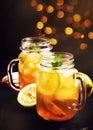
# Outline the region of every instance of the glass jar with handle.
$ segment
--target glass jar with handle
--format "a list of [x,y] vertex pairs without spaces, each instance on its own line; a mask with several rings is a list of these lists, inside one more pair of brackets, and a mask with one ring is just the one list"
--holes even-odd
[[77,111],[82,109],[84,106],[86,102],[86,82],[85,78],[75,67],[73,54],[66,52],[48,52],[51,54],[47,55],[46,54],[42,56],[42,61],[40,66],[40,70],[38,72],[36,77],[37,81],[37,105],[36,103],[37,112],[41,117],[47,120],[59,121],[63,121],[68,120],[72,118],[76,115]]
[[[37,37],[27,37],[22,39],[20,49],[21,51],[17,58],[10,61],[7,68],[7,73],[9,81],[11,88],[12,88],[17,91],[19,91],[25,86],[29,84],[37,82],[36,81],[36,74],[39,69],[42,56],[40,56],[44,53],[45,53],[49,52],[52,48],[52,46],[50,44],[50,40],[48,38],[44,37],[45,38]],[[13,73],[14,67],[17,63],[18,65],[18,81],[19,83],[17,87],[13,81]]]

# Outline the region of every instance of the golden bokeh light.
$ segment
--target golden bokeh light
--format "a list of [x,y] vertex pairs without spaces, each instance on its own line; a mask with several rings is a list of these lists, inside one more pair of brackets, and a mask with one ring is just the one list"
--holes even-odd
[[[39,36],[44,36],[49,35],[49,36],[51,40],[51,44],[55,45],[58,43],[58,39],[62,38],[64,41],[69,39],[70,38],[74,38],[72,39],[80,41],[82,40],[85,42],[78,45],[80,50],[85,50],[88,48],[88,44],[86,43],[86,39],[91,40],[93,40],[93,34],[92,23],[93,21],[91,15],[91,10],[88,8],[84,9],[85,6],[80,8],[78,8],[78,4],[79,5],[83,2],[81,2],[78,0],[70,0],[64,1],[66,0],[47,1],[31,0],[30,6],[34,8],[36,12],[36,14],[39,14],[38,18],[36,22],[36,26],[35,30],[37,34],[38,33]],[[53,37],[56,35],[56,38]]]
[[52,28],[48,26],[44,28],[44,32],[47,34],[52,34]]
[[64,12],[60,10],[59,11],[58,10],[56,14],[57,18],[63,18],[64,16]]
[[81,43],[80,46],[80,50],[86,50],[88,47],[87,43]]
[[50,38],[50,41],[52,45],[56,45],[57,43],[57,39],[53,38]]
[[46,12],[50,14],[51,13],[53,13],[54,9],[55,8],[51,5],[50,5],[46,7]]
[[41,17],[41,22],[46,23],[48,20],[47,16],[43,15]]
[[80,22],[81,21],[81,17],[80,14],[74,14],[73,16],[73,20],[76,22]]
[[39,3],[41,4],[37,4],[36,9],[36,11],[42,11],[43,9],[43,4]]
[[84,39],[85,35],[83,34],[81,34],[81,39]]
[[36,26],[38,29],[42,29],[44,26],[44,24],[40,21],[38,21],[36,25]]
[[70,35],[73,33],[73,29],[70,27],[66,27],[64,31],[65,31],[65,34]]
[[88,38],[91,39],[93,39],[93,32],[89,32],[88,34]]
[[62,6],[64,4],[64,0],[57,0],[56,3],[57,6]]

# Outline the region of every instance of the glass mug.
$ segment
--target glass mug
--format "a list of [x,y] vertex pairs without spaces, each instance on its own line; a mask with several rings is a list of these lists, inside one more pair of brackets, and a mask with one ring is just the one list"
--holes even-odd
[[[42,53],[46,53],[49,52],[52,48],[52,46],[50,44],[50,40],[48,38],[44,37],[45,38],[35,37],[27,37],[22,39],[20,49],[21,51],[17,58],[10,61],[7,68],[7,73],[9,81],[11,88],[12,88],[17,91],[19,91],[25,86],[29,84],[37,82],[36,81],[36,74],[39,69],[42,55],[44,54]],[[18,74],[19,84],[17,87],[13,81],[13,71],[14,67],[17,63],[18,65]]]
[[37,99],[37,105],[36,103],[37,112],[41,117],[47,120],[59,121],[63,121],[68,120],[74,117],[78,110],[82,109],[84,106],[86,102],[86,85],[84,77],[82,76],[74,66],[75,66],[74,62],[74,58],[73,54],[65,52],[59,53],[61,52],[50,52],[50,54],[48,55],[43,55],[42,60],[40,67],[40,69],[38,72],[36,77],[37,81],[37,91],[36,95]]

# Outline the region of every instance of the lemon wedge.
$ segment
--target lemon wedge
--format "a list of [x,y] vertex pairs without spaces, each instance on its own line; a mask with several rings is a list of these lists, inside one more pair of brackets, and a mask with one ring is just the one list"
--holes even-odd
[[86,85],[86,93],[87,97],[90,97],[91,93],[92,95],[93,89],[93,83],[90,77],[86,74],[82,72],[78,72],[84,77]]
[[24,88],[20,90],[17,96],[17,100],[19,104],[25,107],[29,107],[37,105],[36,104],[36,84],[34,83],[32,84],[30,84],[24,87]]

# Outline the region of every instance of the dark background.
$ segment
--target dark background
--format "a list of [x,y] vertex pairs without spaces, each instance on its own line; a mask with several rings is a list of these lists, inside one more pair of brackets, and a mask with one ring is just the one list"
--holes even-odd
[[[18,92],[15,91],[10,88],[6,84],[0,83],[0,130],[43,130],[93,130],[93,120],[92,122],[93,116],[93,93],[87,101],[84,109],[78,112],[76,116],[72,120],[65,122],[51,122],[43,120],[42,118],[37,115],[36,110],[37,109],[29,108],[30,109],[21,106],[17,101],[17,96]],[[7,74],[7,66],[10,60],[17,57],[20,52],[19,48],[21,39],[28,36],[37,36],[38,34],[35,29],[36,23],[41,15],[40,13],[36,12],[34,8],[31,8],[30,3],[31,0],[1,0],[0,3],[0,79]],[[59,30],[54,36],[58,39],[58,44],[54,46],[54,51],[67,51],[73,53],[75,57],[75,66],[78,70],[83,72],[89,75],[93,81],[93,40],[89,40],[86,36],[82,41],[82,39],[78,39],[78,40],[72,38],[72,37],[65,40],[62,39],[64,38],[60,35],[62,29],[65,24],[63,21],[63,26],[60,26],[58,22],[56,22],[54,16],[53,19],[51,17],[49,23],[52,25],[55,23],[56,28]],[[91,13],[90,14],[91,20],[93,21],[93,0],[78,0],[79,4],[76,9],[76,12],[82,13],[81,14],[88,9]],[[84,42],[88,44],[88,48],[84,50],[80,50],[79,46],[81,42]],[[38,0],[38,2],[52,3],[56,1],[54,0]],[[86,35],[89,31],[93,31],[93,22],[91,28],[90,28],[84,31]],[[71,0],[63,0],[68,3]],[[51,37],[50,35],[46,35],[47,37]]]
[[[17,57],[20,51],[19,48],[21,39],[28,36],[36,36],[38,35],[36,31],[35,30],[36,23],[40,16],[39,13],[34,10],[30,5],[31,0],[4,0],[0,2],[0,62],[1,60],[0,67],[0,74],[2,78],[6,72],[6,67],[10,60]],[[88,46],[89,47],[85,50],[80,50],[79,46],[82,41],[81,39],[77,40],[72,38],[69,38],[65,40],[62,39],[59,34],[62,32],[57,32],[59,33],[54,36],[58,38],[58,44],[54,46],[54,51],[66,51],[71,52],[74,54],[75,58],[75,63],[76,67],[78,70],[88,74],[93,80],[93,40],[90,40],[86,38],[82,40],[84,41],[82,42],[87,42]],[[80,3],[79,4],[77,8],[77,12],[81,12],[81,14],[88,9],[90,10],[91,14],[91,19],[93,19],[92,16],[93,15],[92,8],[93,2],[92,0],[86,1],[88,0],[82,0],[78,2]],[[39,0],[38,2],[52,3],[54,1],[44,0]],[[60,28],[59,23],[58,25],[55,21],[56,25],[55,23],[56,28]],[[52,24],[54,23],[54,19],[53,18],[53,22],[51,18],[51,22]],[[90,29],[92,29],[93,31],[93,24]],[[49,37],[51,36],[47,35],[45,36]],[[2,75],[2,69],[4,73]],[[87,33],[87,29],[86,32],[84,33]],[[68,3],[69,0],[67,0]],[[2,63],[3,60],[3,65]],[[88,30],[89,32],[89,29]]]

